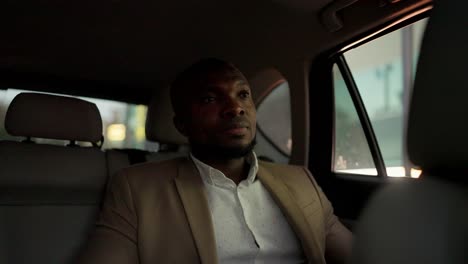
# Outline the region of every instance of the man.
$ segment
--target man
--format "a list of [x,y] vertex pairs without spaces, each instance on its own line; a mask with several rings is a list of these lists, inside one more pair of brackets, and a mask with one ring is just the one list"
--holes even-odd
[[149,163],[125,169],[113,179],[99,218],[96,229],[78,263],[143,263],[325,263],[325,254],[328,262],[342,263],[349,253],[352,235],[337,219],[328,200],[305,168],[258,161],[252,150],[255,144],[256,124],[256,112],[247,80],[239,70],[231,64],[217,59],[206,59],[195,64],[179,75],[171,88],[171,99],[175,115],[174,123],[178,130],[189,139],[191,150],[189,157],[158,163]]

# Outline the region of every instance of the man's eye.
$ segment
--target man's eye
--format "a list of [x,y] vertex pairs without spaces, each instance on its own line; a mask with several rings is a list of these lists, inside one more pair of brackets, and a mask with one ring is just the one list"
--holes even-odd
[[241,92],[240,95],[241,98],[249,98],[250,94],[249,92],[245,91],[243,92]]
[[204,98],[203,96],[201,101],[204,103],[209,103],[214,102],[216,98],[213,96],[205,96]]

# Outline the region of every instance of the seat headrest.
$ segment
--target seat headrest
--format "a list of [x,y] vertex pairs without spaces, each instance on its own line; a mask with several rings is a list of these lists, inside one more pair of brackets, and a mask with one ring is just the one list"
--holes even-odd
[[253,75],[249,80],[250,87],[252,91],[255,104],[257,105],[276,87],[280,84],[286,81],[285,77],[277,70],[273,68],[267,68],[260,71]]
[[21,93],[15,97],[8,108],[5,120],[5,127],[8,133],[15,136],[42,138],[62,140],[83,141],[95,143],[99,142],[102,137],[102,120],[98,109],[95,104],[80,99],[68,97],[34,93]]
[[468,7],[468,1],[448,0],[436,2],[425,33],[418,65],[410,110],[408,130],[408,151],[411,161],[425,170],[450,169],[468,168],[468,124],[467,120],[468,114],[468,76],[467,72],[468,50],[466,46],[468,35],[466,19],[466,11]]
[[148,140],[166,144],[174,144],[179,145],[188,144],[187,138],[178,132],[173,122],[174,113],[170,99],[170,87],[166,87],[156,90],[148,107],[145,129],[147,141]]

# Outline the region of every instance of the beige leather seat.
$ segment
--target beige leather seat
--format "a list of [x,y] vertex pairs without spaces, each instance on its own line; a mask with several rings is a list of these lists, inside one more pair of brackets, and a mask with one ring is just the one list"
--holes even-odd
[[354,255],[352,263],[367,264],[413,264],[417,263],[432,264],[468,264],[468,122],[466,121],[468,114],[468,77],[467,72],[468,50],[466,46],[468,39],[466,12],[468,8],[468,1],[444,0],[436,3],[424,36],[411,105],[408,132],[408,152],[413,163],[421,167],[423,171],[421,179],[393,184],[377,193],[365,210],[357,228]]
[[64,145],[70,142],[81,141],[93,143],[95,147],[63,146],[14,141],[0,141],[0,263],[22,264],[26,263],[63,264],[72,262],[74,256],[87,238],[88,233],[94,226],[95,219],[106,182],[107,172],[105,156],[97,145],[102,137],[102,122],[98,109],[94,104],[78,99],[43,94],[23,93],[14,98],[7,112],[5,126],[8,133],[13,136],[32,139],[39,138],[64,140]]
[[145,132],[147,140],[158,143],[159,147],[158,152],[153,152],[136,149],[112,149],[106,151],[106,157],[108,164],[108,168],[110,177],[114,176],[120,169],[139,163],[155,161],[162,161],[188,155],[189,149],[187,139],[178,132],[172,121],[173,115],[172,107],[170,101],[170,89],[167,87],[156,91],[148,107]]
[[160,147],[159,151],[155,153],[149,153],[146,157],[146,161],[160,161],[167,160],[187,155],[189,151],[188,142],[186,138],[178,132],[174,125],[173,120],[174,113],[173,112],[170,100],[170,88],[167,87],[162,89],[158,89],[154,95],[148,107],[146,123],[146,136],[147,140],[160,143]]

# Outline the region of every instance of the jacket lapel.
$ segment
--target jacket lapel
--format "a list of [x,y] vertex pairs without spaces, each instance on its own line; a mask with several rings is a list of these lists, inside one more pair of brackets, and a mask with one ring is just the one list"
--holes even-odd
[[213,264],[217,263],[217,258],[214,231],[211,215],[203,182],[194,164],[189,159],[185,159],[179,164],[178,171],[178,175],[175,181],[179,194],[181,198],[194,239],[202,264]]
[[259,170],[257,176],[272,196],[281,210],[285,215],[292,228],[301,242],[304,251],[310,263],[324,263],[323,256],[316,236],[310,227],[300,207],[296,201],[292,196],[288,188],[280,177],[274,175],[263,166],[259,166]]

